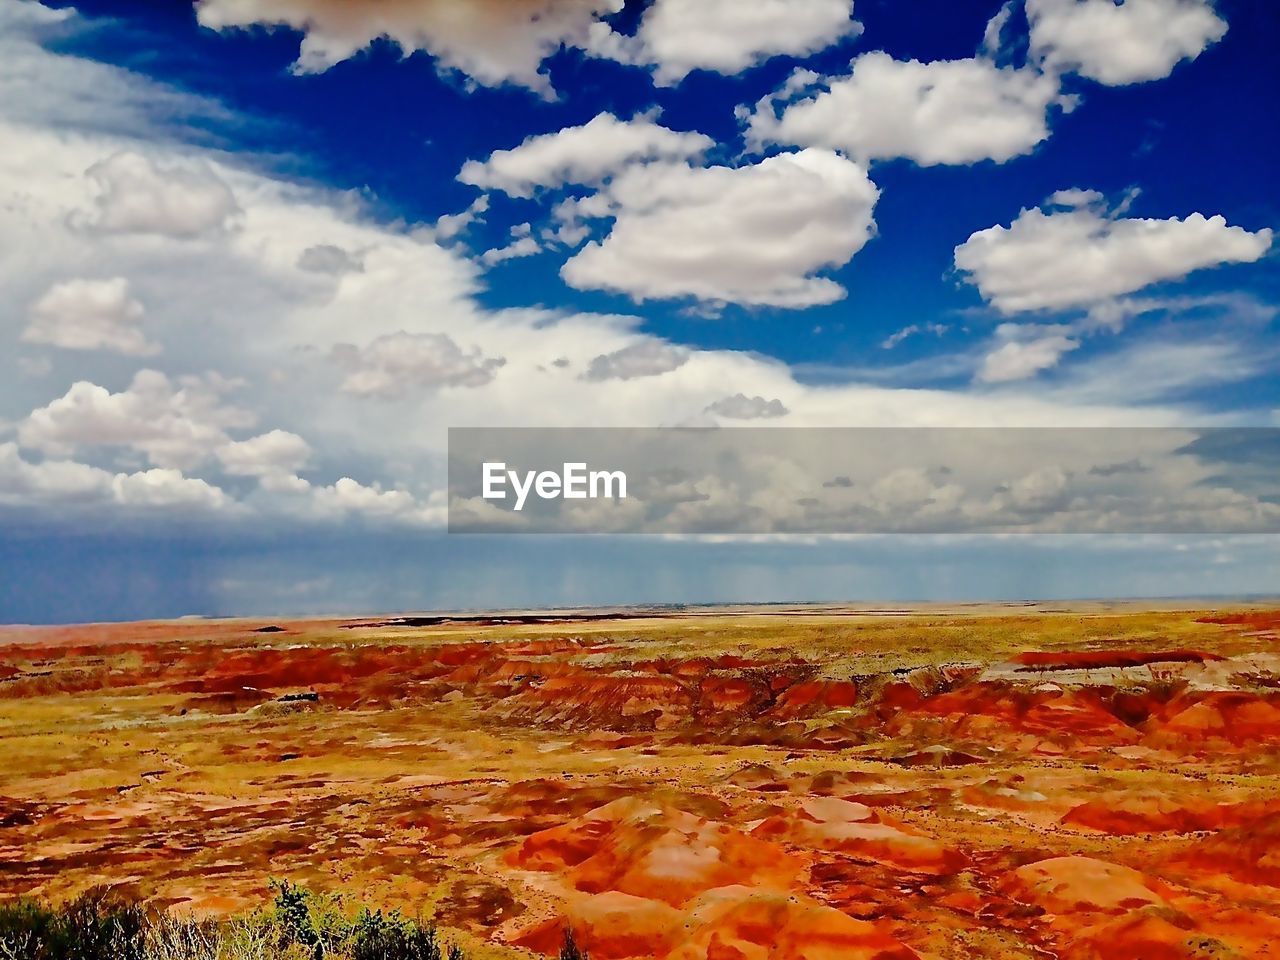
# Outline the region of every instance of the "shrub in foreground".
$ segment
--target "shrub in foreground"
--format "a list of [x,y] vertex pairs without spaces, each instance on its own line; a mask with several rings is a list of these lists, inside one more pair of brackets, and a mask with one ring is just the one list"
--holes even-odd
[[0,905],[0,957],[4,960],[150,960],[145,949],[147,918],[145,912],[135,904],[122,903],[101,892],[90,892],[55,910],[27,900]]
[[96,892],[54,908],[28,899],[0,904],[0,960],[466,960],[459,947],[442,948],[434,928],[402,916],[399,912],[363,909],[351,919],[340,899],[285,882],[274,884],[275,898],[270,909],[220,922],[171,917]]

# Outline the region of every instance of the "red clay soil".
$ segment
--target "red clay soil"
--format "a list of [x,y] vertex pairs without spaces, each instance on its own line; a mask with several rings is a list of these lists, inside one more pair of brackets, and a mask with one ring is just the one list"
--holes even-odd
[[[722,637],[695,621],[517,625],[484,633],[473,624],[344,629],[344,623],[253,622],[120,625],[0,634],[0,895],[60,898],[101,883],[183,911],[222,914],[260,905],[274,876],[417,912],[422,909],[484,957],[555,954],[567,926],[596,960],[656,957],[671,960],[1262,960],[1280,951],[1280,660],[1257,615],[1146,615],[1134,648],[1092,648],[1125,625],[1119,617],[1092,630],[1089,650],[1053,639],[1039,616],[964,623],[1010,640],[993,653],[975,644],[948,663],[870,653],[866,623],[802,633],[782,620],[761,634],[725,617]],[[943,623],[894,619],[893,643],[923,650]]]

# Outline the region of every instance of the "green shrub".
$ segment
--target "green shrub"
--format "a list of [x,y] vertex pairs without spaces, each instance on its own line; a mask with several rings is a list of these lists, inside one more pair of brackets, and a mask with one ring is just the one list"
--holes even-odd
[[32,901],[26,899],[0,904],[0,960],[28,960],[41,957],[52,936],[52,928],[56,918],[54,912]]
[[55,909],[28,899],[0,904],[0,960],[466,960],[456,945],[444,952],[434,928],[404,917],[397,911],[361,911],[352,921],[341,900],[288,882],[273,883],[275,897],[271,908],[222,922],[196,920],[148,912],[136,904],[124,903],[101,893],[88,894]]
[[444,960],[434,928],[424,927],[416,922],[406,920],[394,911],[386,915],[379,911],[373,914],[365,909],[357,919],[352,929],[350,960]]
[[308,890],[286,880],[272,883],[276,893],[274,904],[275,917],[287,941],[303,946],[316,960],[323,960],[326,952],[326,946],[317,930],[312,915],[313,894]]
[[0,957],[15,960],[149,960],[145,953],[146,915],[138,905],[120,903],[102,892],[90,892],[54,911],[26,901],[5,905],[0,912]]

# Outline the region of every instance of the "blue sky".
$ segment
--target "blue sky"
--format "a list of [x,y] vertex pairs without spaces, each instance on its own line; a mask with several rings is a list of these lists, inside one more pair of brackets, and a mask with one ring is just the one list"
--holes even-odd
[[[539,576],[487,577],[495,556],[441,534],[443,430],[462,425],[981,425],[1278,424],[1276,251],[1280,9],[1252,0],[1031,0],[1003,3],[720,0],[488,0],[135,2],[0,0],[0,124],[11,155],[0,164],[4,310],[0,334],[0,535],[9,572],[0,618],[30,620],[208,613],[681,600],[1066,596],[1262,590],[1278,567],[1270,542],[1065,540],[1043,548],[972,542],[759,545],[722,546],[554,539],[507,549],[503,569],[536,563]],[[1168,576],[1095,576],[1119,554]]]

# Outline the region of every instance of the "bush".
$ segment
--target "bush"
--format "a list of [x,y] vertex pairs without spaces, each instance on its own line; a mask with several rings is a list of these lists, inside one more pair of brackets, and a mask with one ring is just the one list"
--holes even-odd
[[0,960],[28,960],[41,957],[52,934],[52,927],[56,918],[53,912],[29,900],[21,900],[0,905]]
[[224,943],[223,928],[215,922],[159,915],[151,919],[146,930],[145,953],[147,960],[233,960],[224,956]]
[[380,911],[372,914],[366,910],[361,913],[353,927],[350,960],[444,960],[434,928],[424,927],[413,921],[407,921],[395,912],[385,915]]
[[94,892],[55,909],[27,899],[0,904],[0,960],[466,960],[456,945],[444,952],[434,928],[404,917],[400,913],[363,910],[352,920],[338,897],[316,893],[289,882],[272,883],[276,894],[271,908],[223,922],[204,921],[166,916]]
[[312,910],[314,898],[310,891],[287,881],[271,883],[276,892],[274,906],[276,919],[286,940],[302,946],[317,960],[323,960],[326,952],[326,946],[317,930],[312,915]]
[[55,911],[26,901],[4,905],[0,912],[0,958],[16,960],[149,960],[145,951],[146,919],[144,911],[136,905],[119,903],[102,892],[90,892]]
[[301,946],[312,960],[341,957],[345,960],[465,960],[462,951],[455,946],[444,952],[438,940],[435,928],[406,918],[397,911],[373,911],[363,908],[353,921],[349,921],[338,898],[319,894],[285,881],[273,885],[276,892],[274,920],[290,943]]

